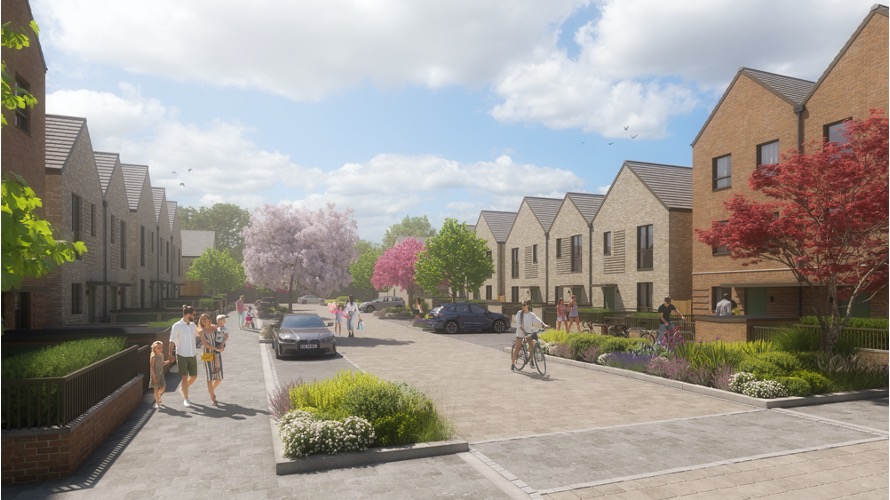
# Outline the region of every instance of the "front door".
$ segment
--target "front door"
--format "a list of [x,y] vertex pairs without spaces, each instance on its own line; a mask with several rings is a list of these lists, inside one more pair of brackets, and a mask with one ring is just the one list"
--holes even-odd
[[745,302],[742,306],[744,315],[751,316],[768,316],[768,303],[767,288],[757,287],[755,288],[745,288]]
[[615,310],[615,295],[616,287],[612,286],[608,286],[602,288],[604,299],[604,307],[606,310],[613,311]]

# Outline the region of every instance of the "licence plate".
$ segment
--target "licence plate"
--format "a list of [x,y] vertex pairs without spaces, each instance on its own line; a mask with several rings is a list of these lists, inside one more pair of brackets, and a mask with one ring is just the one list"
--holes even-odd
[[318,346],[314,344],[305,344],[300,346],[301,349],[314,349],[318,348]]

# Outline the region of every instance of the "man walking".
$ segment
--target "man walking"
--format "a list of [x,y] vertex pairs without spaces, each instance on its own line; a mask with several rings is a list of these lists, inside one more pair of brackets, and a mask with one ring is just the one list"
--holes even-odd
[[729,294],[724,293],[721,301],[718,302],[716,306],[715,313],[716,316],[727,316],[732,315],[732,303],[729,298]]
[[192,306],[183,306],[183,318],[172,326],[169,341],[169,349],[168,356],[171,360],[174,346],[176,350],[176,357],[179,373],[182,378],[180,390],[184,400],[184,406],[189,408],[192,404],[188,398],[190,385],[194,383],[197,377],[196,343],[197,329],[194,319],[195,312]]
[[244,296],[240,295],[239,299],[235,303],[235,307],[237,315],[238,321],[239,329],[243,329],[245,325],[245,317],[246,307],[244,303]]

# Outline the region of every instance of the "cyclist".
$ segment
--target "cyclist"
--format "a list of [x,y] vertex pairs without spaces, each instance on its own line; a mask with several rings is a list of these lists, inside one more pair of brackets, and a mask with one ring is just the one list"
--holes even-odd
[[[518,357],[523,339],[527,341],[529,353],[534,353],[534,341],[532,337],[526,337],[527,334],[531,333],[535,323],[539,324],[548,329],[548,327],[535,313],[531,312],[531,300],[525,300],[522,304],[521,310],[517,312],[515,321],[516,329],[516,335],[512,352],[511,367],[511,371],[515,371],[514,365]],[[532,366],[534,366],[534,359],[531,359]]]
[[668,296],[664,298],[664,303],[658,307],[659,332],[655,342],[659,344],[667,328],[673,328],[673,325],[671,321],[671,315],[672,311],[676,311],[679,316],[681,321],[685,319],[685,318],[672,303],[672,298]]

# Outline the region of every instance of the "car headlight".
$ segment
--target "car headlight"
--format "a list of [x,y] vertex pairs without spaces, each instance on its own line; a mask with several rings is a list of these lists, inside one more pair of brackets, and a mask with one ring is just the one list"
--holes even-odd
[[322,336],[320,340],[322,342],[330,342],[334,340],[334,335],[332,334],[327,334],[329,335]]
[[295,340],[293,341],[299,340],[299,338],[295,333],[289,332],[280,332],[279,334],[279,338],[283,340]]

